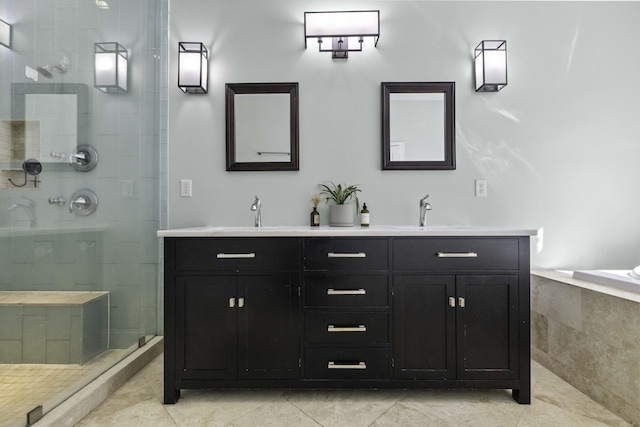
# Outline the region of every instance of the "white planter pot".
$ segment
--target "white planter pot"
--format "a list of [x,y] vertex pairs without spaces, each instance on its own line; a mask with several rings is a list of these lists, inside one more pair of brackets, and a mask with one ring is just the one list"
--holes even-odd
[[330,226],[337,227],[349,227],[353,226],[354,222],[354,207],[350,204],[345,204],[341,205],[329,205],[329,222]]

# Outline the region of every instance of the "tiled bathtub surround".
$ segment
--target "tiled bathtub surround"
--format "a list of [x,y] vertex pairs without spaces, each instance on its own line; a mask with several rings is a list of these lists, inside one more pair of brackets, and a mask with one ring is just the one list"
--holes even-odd
[[573,279],[567,274],[554,271],[533,271],[531,279],[531,292],[532,358],[540,363],[601,404],[635,425],[640,425],[640,296],[616,292],[609,294],[597,291],[598,287]]
[[39,292],[35,291],[29,292],[10,291],[0,293],[0,363],[5,364],[28,363],[51,364],[83,364],[107,349],[109,326],[108,312],[109,302],[109,292]]

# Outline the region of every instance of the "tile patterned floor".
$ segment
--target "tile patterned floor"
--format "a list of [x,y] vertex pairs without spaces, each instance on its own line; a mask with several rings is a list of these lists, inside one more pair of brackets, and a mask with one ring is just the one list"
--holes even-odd
[[428,391],[230,391],[184,390],[177,405],[162,405],[162,379],[163,355],[157,358],[79,423],[79,427],[122,426],[184,427],[199,426],[291,426],[300,427],[377,426],[515,426],[519,427],[548,426],[578,427],[601,426],[631,426],[535,362],[532,366],[532,405],[518,405],[511,399],[510,391]]
[[67,397],[75,392],[122,359],[129,350],[109,350],[84,365],[70,364],[0,364],[0,427],[24,427],[27,422],[27,413],[41,404],[45,412],[56,406]]

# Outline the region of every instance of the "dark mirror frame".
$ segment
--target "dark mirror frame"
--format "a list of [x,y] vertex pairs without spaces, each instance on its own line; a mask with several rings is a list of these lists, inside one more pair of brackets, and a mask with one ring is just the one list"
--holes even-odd
[[[77,83],[12,83],[12,120],[25,120],[26,116],[26,96],[30,94],[75,94],[77,101],[77,146],[88,144],[89,138],[89,125],[90,121],[89,112],[88,89],[87,84]],[[38,159],[43,162],[47,162],[49,159]]]
[[[381,82],[382,103],[382,170],[455,170],[455,82]],[[444,145],[445,157],[443,161],[390,161],[391,146],[390,125],[390,93],[443,93],[445,98]]]
[[[226,102],[226,171],[282,171],[299,170],[299,106],[298,83],[230,83],[226,84],[225,96]],[[290,102],[289,128],[290,132],[290,162],[236,162],[235,157],[236,132],[235,99],[235,94],[284,94],[289,94]]]

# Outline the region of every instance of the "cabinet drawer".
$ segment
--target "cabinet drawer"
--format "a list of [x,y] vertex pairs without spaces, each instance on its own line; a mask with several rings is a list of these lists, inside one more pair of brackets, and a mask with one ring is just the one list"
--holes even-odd
[[388,270],[388,239],[381,238],[308,238],[304,240],[304,267],[308,270],[344,270],[351,271],[374,270]]
[[388,279],[387,275],[347,275],[335,276],[331,275],[315,276],[306,275],[305,280],[305,306],[347,307],[385,307],[389,305]]
[[305,378],[310,379],[389,379],[389,360],[388,349],[374,348],[311,348],[305,350]]
[[299,263],[299,239],[283,238],[187,238],[175,240],[175,270],[201,271],[205,270],[216,271],[229,270],[233,271],[237,270],[246,271],[254,270],[269,271],[278,271],[297,270]]
[[395,270],[438,270],[442,271],[461,270],[517,270],[519,257],[518,248],[518,240],[513,238],[462,238],[458,239],[448,238],[395,238],[393,260]]
[[389,316],[387,312],[331,312],[306,310],[305,315],[305,342],[319,344],[365,344],[388,343],[389,339]]

